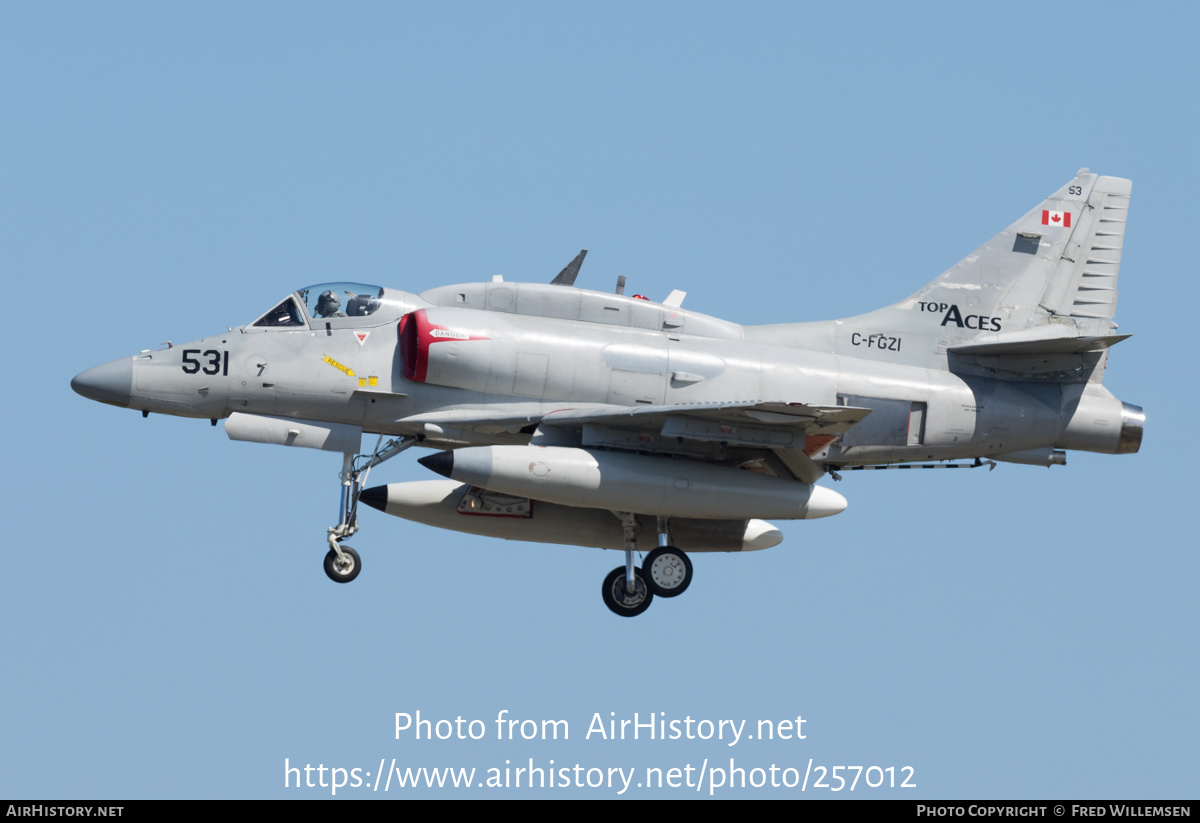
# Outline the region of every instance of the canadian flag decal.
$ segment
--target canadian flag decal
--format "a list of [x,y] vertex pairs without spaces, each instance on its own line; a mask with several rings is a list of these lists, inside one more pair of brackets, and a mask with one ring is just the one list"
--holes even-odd
[[1041,221],[1042,225],[1069,227],[1071,226],[1071,214],[1069,211],[1065,212],[1043,210]]

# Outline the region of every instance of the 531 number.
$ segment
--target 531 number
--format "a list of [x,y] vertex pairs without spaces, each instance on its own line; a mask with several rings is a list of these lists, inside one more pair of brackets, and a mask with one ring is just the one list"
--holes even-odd
[[215,375],[219,373],[224,376],[228,376],[228,351],[210,350],[184,349],[182,353],[182,371],[187,374],[194,374],[201,372],[207,375]]

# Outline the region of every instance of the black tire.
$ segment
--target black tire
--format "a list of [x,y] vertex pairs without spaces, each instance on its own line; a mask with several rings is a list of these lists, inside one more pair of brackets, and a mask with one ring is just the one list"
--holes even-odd
[[625,588],[626,567],[622,566],[610,572],[604,580],[602,595],[605,605],[615,614],[626,617],[636,616],[647,610],[654,596],[640,569],[635,569],[635,592],[631,595]]
[[353,581],[361,571],[361,559],[355,550],[348,546],[340,546],[341,552],[345,555],[349,562],[347,566],[339,565],[337,553],[332,549],[327,553],[324,562],[325,572],[330,579],[339,583],[347,583]]
[[653,595],[664,597],[674,597],[683,593],[688,587],[692,579],[692,564],[686,553],[674,546],[664,546],[651,551],[643,562],[642,571]]

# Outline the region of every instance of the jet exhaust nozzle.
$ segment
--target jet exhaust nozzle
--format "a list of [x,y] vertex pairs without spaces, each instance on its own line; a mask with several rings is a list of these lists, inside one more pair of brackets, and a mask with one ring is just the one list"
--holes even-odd
[[1135,453],[1139,451],[1142,440],[1146,416],[1142,407],[1122,402],[1121,425],[1118,441],[1117,453]]

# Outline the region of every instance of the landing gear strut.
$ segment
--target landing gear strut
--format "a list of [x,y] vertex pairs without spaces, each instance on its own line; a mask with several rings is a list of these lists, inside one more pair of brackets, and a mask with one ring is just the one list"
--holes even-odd
[[671,545],[667,517],[658,517],[658,537],[659,547],[651,552],[645,559],[642,566],[643,573],[653,594],[663,597],[674,597],[683,593],[689,587],[692,577],[692,564],[686,553]]
[[625,565],[613,570],[605,579],[602,589],[602,597],[606,606],[617,615],[628,617],[633,617],[645,611],[653,600],[653,595],[641,571],[634,566],[633,553],[636,549],[636,538],[641,528],[635,516],[628,512],[613,512],[621,521],[624,533],[625,553]]
[[659,517],[657,522],[659,547],[648,554],[640,569],[634,566],[633,557],[640,526],[635,516],[628,512],[613,512],[621,521],[623,526],[626,564],[615,569],[603,580],[602,595],[605,605],[616,614],[630,618],[642,613],[648,608],[654,596],[673,597],[683,593],[690,584],[692,577],[692,564],[684,551],[670,545],[668,518]]
[[[361,559],[355,550],[340,543],[357,532],[357,508],[359,497],[372,468],[406,450],[417,443],[419,438],[415,436],[406,436],[398,440],[393,439],[384,444],[381,435],[371,456],[363,455],[344,454],[343,470],[339,475],[343,489],[341,497],[339,524],[327,529],[327,541],[330,548],[324,560],[325,572],[330,579],[340,583],[346,583],[356,579],[361,569]],[[356,462],[366,459],[360,466]]]

